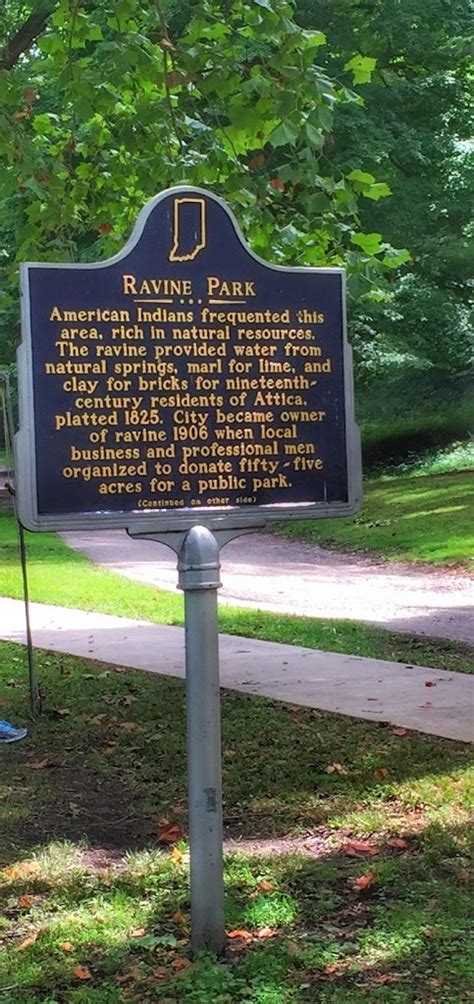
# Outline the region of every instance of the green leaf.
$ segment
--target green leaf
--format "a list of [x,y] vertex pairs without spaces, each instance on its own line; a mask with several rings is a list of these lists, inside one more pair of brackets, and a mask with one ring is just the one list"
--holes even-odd
[[305,31],[301,33],[304,39],[305,48],[317,48],[321,46],[326,44],[327,38],[323,31]]
[[271,0],[253,0],[254,3],[259,6],[270,11],[270,12],[274,13],[274,10],[270,1]]
[[[27,179],[25,183],[25,187],[33,191],[36,196],[40,199],[44,198],[43,190],[35,178],[31,177],[32,178]],[[32,218],[30,215],[30,219]]]
[[375,68],[377,60],[371,57],[363,56],[362,54],[358,53],[350,60],[344,64],[344,69],[352,71],[354,84],[370,82],[372,74]]
[[373,185],[367,190],[363,192],[364,196],[374,201],[378,201],[379,199],[387,196],[391,194],[391,190],[387,184],[383,183],[377,183]]
[[324,142],[324,137],[323,133],[308,121],[305,126],[305,131],[308,141],[310,145],[317,149],[322,149]]
[[323,130],[328,131],[332,128],[333,120],[333,113],[331,108],[327,105],[322,105],[318,107],[317,114],[319,119],[320,125]]
[[383,265],[390,268],[397,268],[401,265],[406,263],[412,259],[407,249],[393,249],[387,250],[382,262]]
[[57,116],[50,113],[44,113],[35,116],[33,120],[33,130],[40,135],[48,135],[54,132],[56,123],[58,120]]
[[98,41],[103,39],[103,34],[101,28],[98,24],[94,25],[90,25],[87,29],[87,31],[84,37],[91,41]]
[[381,249],[382,234],[378,233],[356,233],[351,234],[351,242],[362,249],[366,253],[370,255],[376,255]]
[[308,204],[309,213],[321,214],[319,213],[327,212],[331,207],[331,202],[327,195],[323,193],[318,193],[310,197]]
[[75,172],[77,176],[82,180],[86,180],[91,176],[92,170],[91,165],[87,163],[83,163],[78,165]]
[[287,145],[294,145],[298,137],[298,129],[289,121],[284,121],[270,134],[269,141],[273,147],[277,147]]
[[347,175],[348,180],[358,182],[364,185],[372,185],[375,181],[375,177],[371,174],[358,169],[356,169]]
[[39,49],[46,54],[52,54],[66,50],[65,49],[63,39],[58,35],[49,34],[51,35],[46,35],[40,38],[37,43]]

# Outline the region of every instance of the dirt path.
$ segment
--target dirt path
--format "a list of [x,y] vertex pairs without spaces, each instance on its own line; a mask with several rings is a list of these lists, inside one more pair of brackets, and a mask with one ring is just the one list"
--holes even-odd
[[[369,557],[336,553],[311,544],[283,540],[269,533],[260,532],[241,537],[227,545],[222,552],[222,587],[219,593],[220,602],[315,617],[355,620],[376,624],[392,630],[453,639],[474,644],[473,579],[466,574],[399,563],[385,563]],[[69,545],[105,567],[137,581],[150,583],[173,591],[177,585],[176,557],[170,549],[158,543],[133,540],[122,530],[96,533],[74,532],[62,534]]]

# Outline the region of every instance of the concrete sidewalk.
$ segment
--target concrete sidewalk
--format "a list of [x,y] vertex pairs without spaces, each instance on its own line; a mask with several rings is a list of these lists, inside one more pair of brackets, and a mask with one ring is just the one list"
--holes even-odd
[[[257,640],[220,635],[221,684],[226,688],[374,721],[385,722],[426,733],[467,742],[474,742],[474,677],[464,674],[379,660],[332,653]],[[34,646],[179,678],[184,676],[184,629],[35,603],[30,605]],[[0,598],[0,638],[22,644],[25,640],[24,606],[20,601]]]

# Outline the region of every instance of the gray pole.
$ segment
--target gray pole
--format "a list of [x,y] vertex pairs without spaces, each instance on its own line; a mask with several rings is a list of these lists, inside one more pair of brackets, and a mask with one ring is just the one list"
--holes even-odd
[[222,801],[217,594],[220,583],[219,545],[212,533],[205,527],[195,526],[187,532],[180,550],[178,563],[179,585],[185,592],[187,726],[191,893],[191,940],[193,949],[206,948],[218,954],[222,953],[225,937],[224,914]]

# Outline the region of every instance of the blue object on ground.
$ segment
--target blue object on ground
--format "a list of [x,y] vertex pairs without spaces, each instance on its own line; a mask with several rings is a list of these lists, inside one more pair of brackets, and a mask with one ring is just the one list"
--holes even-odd
[[27,728],[16,728],[8,722],[4,720],[0,720],[0,743],[10,743],[24,738],[28,733]]

